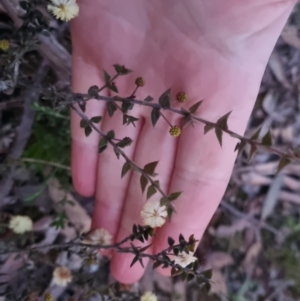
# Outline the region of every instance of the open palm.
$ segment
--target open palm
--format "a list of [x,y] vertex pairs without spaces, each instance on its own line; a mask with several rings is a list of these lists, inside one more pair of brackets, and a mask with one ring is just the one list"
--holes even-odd
[[[129,75],[118,78],[116,83],[121,96],[129,96],[133,91],[135,77],[142,76],[146,81],[146,85],[137,91],[137,98],[142,99],[149,95],[157,99],[166,89],[171,88],[173,96],[182,91],[188,92],[188,101],[184,106],[188,107],[200,100],[204,101],[197,113],[206,119],[213,121],[232,110],[228,124],[233,131],[243,134],[259,88],[260,81],[270,54],[295,1],[289,0],[140,0],[80,0],[80,15],[72,22],[73,58],[73,91],[84,93],[91,85],[104,85],[103,70],[113,74],[112,64],[119,63],[134,71]],[[180,232],[185,236],[192,234],[200,238],[219,203],[228,183],[236,155],[233,151],[237,141],[230,137],[224,137],[222,150],[212,132],[205,135],[201,124],[186,128],[178,139],[169,135],[169,125],[161,118],[154,129],[151,123],[149,108],[135,106],[130,115],[140,118],[136,126],[123,126],[121,113],[117,111],[111,119],[106,112],[105,103],[92,100],[88,105],[86,113],[89,117],[100,115],[104,117],[99,127],[105,132],[114,129],[117,138],[131,137],[135,142],[125,149],[127,155],[141,167],[152,161],[159,161],[156,172],[162,189],[167,192],[183,191],[182,195],[175,203],[177,214],[158,231],[152,247],[152,252],[157,252],[166,247],[168,235],[177,238]],[[87,139],[79,126],[80,118],[72,112],[72,169],[75,188],[84,196],[96,195],[92,228],[106,228],[117,241],[130,234],[134,223],[142,223],[140,213],[145,201],[140,189],[138,173],[128,174],[121,180],[120,174],[124,159],[117,160],[111,148],[98,156],[99,135],[93,132]],[[142,267],[137,264],[128,272],[132,256],[124,254],[113,254],[111,268],[113,275],[122,283],[131,283],[139,279],[143,273]],[[166,111],[165,115],[173,125],[179,125],[179,117]],[[151,200],[161,198],[157,193]]]

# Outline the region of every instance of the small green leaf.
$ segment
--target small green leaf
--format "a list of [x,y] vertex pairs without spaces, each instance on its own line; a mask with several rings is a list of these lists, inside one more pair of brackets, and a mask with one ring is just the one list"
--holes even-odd
[[240,142],[238,148],[238,155],[240,155],[244,148],[246,144],[246,143],[244,140]]
[[221,147],[222,147],[222,137],[223,133],[221,129],[217,128],[215,128],[215,133]]
[[160,103],[162,108],[169,108],[170,106],[171,94],[170,96],[171,92],[171,89],[169,89],[163,93],[159,98],[159,103]]
[[155,126],[160,116],[160,109],[154,108],[153,108],[151,112],[151,119],[153,127]]
[[252,144],[250,149],[250,153],[248,159],[248,161],[249,163],[255,153],[257,149],[257,147],[253,144]]
[[129,162],[125,162],[122,168],[121,177],[122,179],[126,174],[131,168],[131,164]]
[[188,274],[187,278],[187,282],[188,282],[194,279],[194,275],[192,274]]
[[104,69],[104,78],[106,83],[108,83],[110,81],[111,77]]
[[89,120],[92,122],[97,124],[100,123],[101,119],[102,121],[102,117],[100,116],[97,116],[93,117]]
[[289,159],[285,156],[283,156],[280,160],[278,166],[277,173],[278,173],[291,162],[290,159]]
[[147,96],[144,100],[145,102],[149,102],[153,101],[153,97],[149,96]]
[[154,161],[154,162],[149,163],[145,165],[143,170],[148,174],[151,175],[153,175],[155,171],[156,167],[158,163],[158,161]]
[[173,246],[175,242],[175,241],[172,237],[168,237],[168,242],[169,246]]
[[185,116],[181,119],[182,121],[181,126],[183,130],[187,125],[191,124],[194,128],[194,124],[192,118],[189,116]]
[[270,130],[269,130],[262,139],[262,144],[265,146],[272,146],[272,138]]
[[130,265],[130,269],[138,260],[139,262],[139,255],[136,255],[132,261]]
[[251,136],[251,140],[257,140],[259,137],[260,132],[262,127],[259,127],[257,131]]
[[141,175],[140,180],[141,190],[142,188],[142,192],[143,194],[148,183],[148,179],[143,175]]
[[203,271],[201,274],[207,279],[211,279],[212,277],[213,270],[212,269],[208,269],[210,270]]
[[208,132],[214,128],[215,126],[208,124],[206,126],[205,124],[204,130],[204,134],[208,133]]
[[134,105],[133,103],[127,102],[123,102],[121,108],[121,109],[123,113],[127,113],[127,111],[132,109]]
[[110,117],[112,117],[114,113],[117,109],[116,104],[115,106],[114,102],[107,102],[107,110]]
[[174,201],[175,200],[180,196],[182,192],[173,192],[175,193],[171,193],[168,198],[170,201]]
[[228,118],[231,113],[231,111],[229,112],[217,120],[217,124],[223,129],[227,130],[228,129],[228,125],[227,124]]
[[83,113],[85,113],[86,109],[86,105],[84,101],[80,101],[78,104]]
[[115,138],[115,132],[112,130],[110,130],[107,134],[107,139],[111,140]]
[[112,65],[114,66],[116,72],[120,75],[125,75],[131,72],[132,72],[132,71],[126,68],[125,67],[125,66],[117,64]]
[[128,114],[123,114],[123,125],[126,125],[124,124],[128,125],[132,124],[135,128],[135,122],[139,120],[139,119],[133,116],[127,115]]
[[80,123],[80,127],[83,128],[84,128],[89,124],[83,119],[81,119]]
[[104,138],[102,138],[99,143],[99,148],[98,152],[101,153],[107,148],[107,140]]
[[162,264],[160,262],[155,262],[153,265],[153,269],[159,268],[158,267]]
[[202,100],[199,101],[190,107],[189,110],[190,113],[194,114],[202,103],[204,101]]
[[147,194],[147,200],[151,198],[157,191],[155,187],[156,186],[151,185],[148,187]]
[[118,142],[117,145],[118,147],[123,148],[127,146],[130,146],[133,141],[131,138],[127,137],[126,137],[121,140],[123,141]]
[[170,201],[166,198],[164,197],[160,199],[160,206],[164,206],[168,204],[169,202]]
[[88,95],[91,97],[97,98],[98,97],[98,93],[100,89],[99,88],[98,86],[94,85],[95,86],[91,86],[88,90]]
[[92,128],[88,125],[84,128],[86,137],[87,137],[91,134],[92,130]]
[[113,83],[109,83],[111,84],[107,84],[108,89],[116,93],[118,93],[118,90],[115,84]]

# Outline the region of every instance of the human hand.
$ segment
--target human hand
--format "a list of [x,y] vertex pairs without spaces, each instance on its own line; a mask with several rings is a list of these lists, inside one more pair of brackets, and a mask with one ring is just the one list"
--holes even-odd
[[[262,76],[270,54],[295,2],[291,0],[184,0],[126,0],[80,0],[80,14],[72,23],[73,57],[73,90],[84,94],[91,85],[104,86],[103,69],[112,74],[112,65],[118,63],[132,70],[131,74],[118,78],[116,84],[122,97],[132,94],[135,77],[142,76],[146,81],[146,85],[137,91],[137,99],[143,99],[150,94],[156,99],[170,87],[175,95],[184,90],[188,95],[188,101],[184,106],[188,107],[200,100],[205,99],[197,114],[206,119],[214,122],[220,117],[232,110],[228,123],[231,130],[243,134],[254,104]],[[172,220],[159,229],[151,250],[156,253],[167,246],[167,236],[177,238],[181,232],[186,238],[192,233],[199,240],[220,201],[228,183],[236,155],[234,151],[236,140],[224,134],[222,149],[212,131],[204,136],[202,124],[185,128],[179,138],[170,137],[169,126],[161,117],[154,129],[151,123],[149,108],[135,106],[130,114],[140,119],[136,126],[123,126],[121,113],[117,111],[111,119],[106,112],[104,102],[93,100],[88,103],[86,114],[91,117],[100,115],[104,117],[99,127],[106,133],[113,128],[118,138],[129,137],[135,141],[125,149],[126,154],[141,167],[152,161],[159,161],[156,171],[162,189],[167,192],[183,191],[175,205],[177,213],[173,215]],[[145,201],[140,188],[138,174],[126,175],[122,180],[120,176],[124,160],[117,160],[111,148],[98,156],[99,135],[94,132],[87,138],[79,126],[80,118],[72,111],[71,125],[72,135],[72,169],[74,185],[77,191],[84,196],[96,195],[92,228],[106,228],[117,242],[130,234],[133,223],[142,224],[140,213]],[[143,273],[142,267],[137,264],[128,271],[133,256],[118,253],[112,255],[111,270],[116,279],[124,283],[131,283],[139,279]],[[179,124],[179,115],[163,113],[173,125]],[[160,198],[157,193],[150,200]]]

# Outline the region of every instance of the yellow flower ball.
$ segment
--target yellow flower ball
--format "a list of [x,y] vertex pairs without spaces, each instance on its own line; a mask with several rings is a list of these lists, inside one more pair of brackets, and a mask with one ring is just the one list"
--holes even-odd
[[135,84],[139,87],[143,87],[145,85],[145,81],[144,78],[140,77],[138,77],[137,79],[136,77]]
[[169,129],[169,133],[172,135],[170,136],[176,137],[180,136],[181,132],[181,130],[179,126],[175,125],[176,126],[172,126],[170,130]]
[[4,39],[3,39],[1,40],[0,41],[0,49],[4,51],[7,51],[10,47],[10,42],[8,40]]
[[182,103],[186,102],[188,97],[186,93],[184,92],[179,92],[176,96],[176,100],[181,103]]

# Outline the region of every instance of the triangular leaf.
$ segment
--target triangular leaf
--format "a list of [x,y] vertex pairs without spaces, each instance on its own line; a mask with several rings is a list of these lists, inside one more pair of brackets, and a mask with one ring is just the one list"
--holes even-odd
[[205,278],[209,279],[213,278],[212,277],[213,270],[211,269],[204,271],[201,273]]
[[120,75],[125,75],[131,72],[132,72],[132,71],[126,68],[125,67],[125,66],[117,64],[112,65],[114,66],[116,72]]
[[257,140],[259,137],[261,130],[262,127],[259,127],[255,133],[251,136],[251,140]]
[[231,113],[231,111],[229,112],[217,120],[217,124],[223,129],[227,130],[228,129],[228,125],[227,124],[228,118]]
[[115,106],[114,102],[107,102],[107,110],[110,117],[112,117],[114,113],[117,109],[116,104]]
[[89,120],[92,122],[98,124],[96,123],[101,123],[99,122],[103,119],[102,118],[101,116],[96,116],[94,117],[93,117]]
[[181,127],[183,130],[187,125],[192,124],[190,125],[194,126],[192,118],[189,116],[185,116],[180,120],[182,120]]
[[175,193],[171,193],[168,198],[170,201],[174,201],[175,200],[180,196],[182,192],[173,192]]
[[159,98],[159,103],[160,103],[162,108],[168,108],[170,107],[171,93],[171,89],[169,89],[163,93]]
[[118,93],[118,89],[114,83],[113,82],[109,84],[107,84],[108,89],[116,93]]
[[253,144],[252,144],[250,149],[250,153],[248,159],[248,161],[249,163],[255,153],[257,149],[257,147]]
[[88,124],[86,120],[82,119],[81,119],[80,123],[80,127],[83,128],[85,128]]
[[86,137],[87,137],[91,134],[92,130],[92,129],[89,125],[84,128]]
[[204,126],[204,134],[206,134],[207,133],[215,127],[216,126],[208,124]]
[[199,101],[190,107],[189,110],[190,113],[194,114],[202,103],[204,101],[202,100]]
[[144,100],[145,102],[149,102],[153,101],[154,98],[150,96],[147,96]]
[[107,134],[107,139],[109,139],[110,140],[115,138],[115,132],[112,130],[110,130]]
[[160,116],[160,110],[156,108],[154,108],[153,110],[152,108],[151,115],[151,120],[153,127],[155,126]]
[[104,78],[106,83],[108,83],[110,81],[111,77],[105,70],[104,73]]
[[278,166],[277,173],[278,173],[291,162],[290,159],[289,159],[285,156],[283,156],[280,160]]
[[223,133],[221,129],[217,128],[215,128],[215,133],[221,147],[222,147],[222,137]]
[[142,192],[143,194],[148,183],[148,179],[143,175],[141,175],[140,180],[141,190],[142,188]]
[[269,130],[262,139],[262,144],[265,146],[272,146],[272,138],[270,130]]
[[125,162],[122,168],[121,177],[122,179],[126,174],[131,168],[131,164],[129,162]]
[[99,143],[99,148],[98,152],[101,153],[107,148],[107,140],[104,138],[102,138]]
[[123,148],[127,146],[130,146],[133,141],[130,137],[124,137],[121,141],[117,143],[117,146]]
[[155,187],[152,185],[151,184],[148,188],[147,193],[147,200],[151,198],[157,191]]
[[159,161],[156,161],[149,163],[145,165],[143,170],[148,174],[151,175],[153,175],[155,171],[157,165]]
[[139,259],[139,255],[136,255],[132,261],[130,265],[130,269]]

